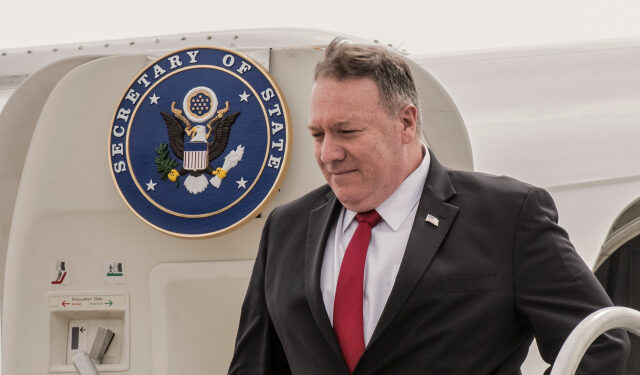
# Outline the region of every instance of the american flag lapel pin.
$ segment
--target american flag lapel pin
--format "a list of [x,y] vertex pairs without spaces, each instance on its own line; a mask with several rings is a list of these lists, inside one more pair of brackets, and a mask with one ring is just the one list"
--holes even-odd
[[439,223],[439,219],[434,216],[430,214],[428,214],[425,220],[425,221],[430,223],[435,226],[438,227]]

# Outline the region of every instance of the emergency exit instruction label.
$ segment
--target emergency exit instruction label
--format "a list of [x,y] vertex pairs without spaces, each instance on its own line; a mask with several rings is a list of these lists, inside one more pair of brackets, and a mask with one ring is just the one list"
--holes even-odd
[[125,280],[124,259],[121,258],[117,259],[104,260],[104,269],[103,271],[104,281],[106,285],[124,284]]
[[48,305],[50,309],[71,310],[108,310],[112,309],[117,310],[122,310],[125,306],[125,296],[121,295],[57,295],[48,297]]

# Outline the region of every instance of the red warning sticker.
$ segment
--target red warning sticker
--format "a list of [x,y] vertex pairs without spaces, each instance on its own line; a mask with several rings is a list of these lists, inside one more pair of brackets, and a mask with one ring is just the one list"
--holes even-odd
[[50,262],[49,271],[49,279],[51,285],[68,285],[69,281],[69,264],[68,260],[56,260]]

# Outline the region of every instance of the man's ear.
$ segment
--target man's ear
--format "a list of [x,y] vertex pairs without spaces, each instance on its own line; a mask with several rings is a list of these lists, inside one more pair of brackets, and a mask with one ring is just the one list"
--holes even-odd
[[401,110],[398,117],[402,125],[402,139],[404,143],[409,143],[416,139],[417,133],[417,107],[411,104],[406,104]]

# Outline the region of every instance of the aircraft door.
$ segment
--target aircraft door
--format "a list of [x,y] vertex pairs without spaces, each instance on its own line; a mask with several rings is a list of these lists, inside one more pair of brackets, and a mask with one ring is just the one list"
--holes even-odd
[[[9,238],[3,308],[3,371],[8,374],[73,373],[72,357],[81,346],[89,350],[102,325],[116,334],[98,370],[126,374],[172,374],[185,371],[193,375],[225,373],[231,359],[240,310],[264,221],[271,210],[323,184],[323,179],[314,161],[312,140],[306,129],[313,70],[323,51],[312,47],[290,48],[261,48],[243,51],[267,69],[286,99],[291,125],[291,147],[287,175],[272,199],[240,226],[219,236],[204,238],[183,238],[160,231],[145,223],[121,196],[110,173],[109,153],[117,152],[108,143],[119,102],[132,82],[151,61],[146,55],[113,56],[96,59],[91,58],[64,73],[43,102],[42,112],[37,119],[21,176]],[[412,63],[421,95],[426,141],[443,163],[458,168],[473,169],[469,141],[460,114],[444,89],[423,69]],[[237,176],[229,184],[240,190],[243,180]],[[241,96],[229,104],[231,114],[240,104]],[[158,177],[154,183],[164,183],[175,191],[174,185]],[[167,133],[161,118],[157,117],[164,138]],[[153,189],[154,181],[146,181],[143,190]],[[270,131],[274,135],[279,127],[274,124]],[[151,105],[152,97],[144,97],[145,103]],[[150,173],[157,173],[152,159]]]

